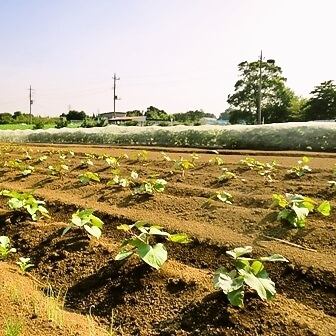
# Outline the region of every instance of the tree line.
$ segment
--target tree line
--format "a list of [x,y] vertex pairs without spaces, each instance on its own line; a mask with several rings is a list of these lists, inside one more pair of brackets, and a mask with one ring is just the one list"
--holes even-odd
[[265,123],[278,123],[294,121],[331,120],[336,120],[336,86],[332,80],[325,81],[313,88],[308,98],[303,97],[296,95],[294,91],[285,85],[287,80],[283,75],[281,67],[275,64],[274,60],[263,61],[243,62],[238,65],[239,78],[234,87],[234,92],[228,96],[227,100],[229,107],[225,112],[221,113],[219,119],[226,119],[232,124],[240,123],[253,124],[257,123],[258,117],[258,107],[260,103],[262,121]]

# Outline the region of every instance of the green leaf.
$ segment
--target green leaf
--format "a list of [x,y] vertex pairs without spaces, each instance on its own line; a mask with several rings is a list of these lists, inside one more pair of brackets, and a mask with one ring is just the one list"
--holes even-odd
[[330,205],[329,201],[324,201],[318,206],[317,211],[323,215],[324,216],[329,216],[330,214],[331,209],[331,205]]
[[184,244],[186,243],[190,243],[191,241],[187,234],[183,233],[177,233],[179,234],[175,234],[169,235],[168,240],[172,241],[172,242]]
[[262,300],[267,300],[270,296],[274,296],[275,292],[275,285],[273,281],[267,277],[267,272],[263,271],[257,276],[254,274],[246,271],[242,269],[240,269],[238,273],[244,277],[244,282],[250,287],[255,290],[259,296]]
[[276,261],[283,262],[288,262],[288,260],[286,258],[279,254],[273,254],[273,255],[265,257],[264,257],[259,258],[259,260],[263,261],[278,262]]
[[131,256],[134,252],[132,251],[122,251],[118,253],[114,259],[114,260],[119,261],[123,260]]
[[162,243],[158,243],[153,247],[149,245],[145,244],[138,248],[138,253],[141,259],[149,265],[156,269],[162,268],[161,267],[167,259],[167,251],[165,247]]
[[299,207],[295,205],[294,206],[293,204],[292,209],[295,213],[299,221],[303,220],[304,219],[308,216],[309,212],[309,210],[308,209],[303,207]]
[[241,308],[245,307],[244,306],[244,301],[243,303],[244,295],[244,290],[243,286],[238,289],[230,292],[227,295],[227,297],[229,301],[233,306],[237,306]]
[[278,206],[282,208],[285,208],[288,204],[288,202],[285,197],[280,194],[273,194],[272,197],[273,202],[272,206]]
[[89,234],[98,239],[101,237],[101,229],[99,227],[95,226],[84,225],[84,228]]
[[251,268],[251,269],[254,275],[256,275],[264,269],[264,267],[262,263],[263,262],[261,262],[257,260],[256,260],[252,263]]
[[250,246],[247,246],[243,247],[239,247],[234,249],[230,251],[226,251],[226,253],[235,259],[243,255],[248,254],[252,252],[252,247]]
[[99,218],[97,216],[91,215],[90,218],[92,225],[98,227],[98,228],[102,228],[104,224],[104,222]]
[[126,232],[131,230],[131,227],[129,225],[125,224],[122,224],[118,226],[117,227],[118,230],[126,231]]

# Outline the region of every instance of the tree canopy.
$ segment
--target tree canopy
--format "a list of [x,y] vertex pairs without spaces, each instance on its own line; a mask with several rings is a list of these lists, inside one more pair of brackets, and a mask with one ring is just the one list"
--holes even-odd
[[308,120],[327,120],[336,119],[336,86],[332,80],[328,80],[315,87],[314,90],[309,93],[313,96],[307,101],[304,111],[305,119]]
[[[266,123],[271,122],[283,122],[288,118],[290,102],[293,96],[293,92],[285,86],[286,78],[283,77],[281,67],[276,65],[274,60],[266,62],[262,60],[261,65],[262,74],[261,79],[261,101],[262,117]],[[231,121],[244,119],[246,123],[255,123],[257,119],[257,113],[259,101],[259,73],[260,61],[249,62],[245,61],[238,65],[239,79],[235,84],[234,89],[234,93],[228,96],[228,102],[232,110],[230,116]]]

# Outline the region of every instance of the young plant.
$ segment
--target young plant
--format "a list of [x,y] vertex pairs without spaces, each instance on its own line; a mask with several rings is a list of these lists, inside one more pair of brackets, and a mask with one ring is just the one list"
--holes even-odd
[[336,188],[336,181],[335,180],[331,180],[329,181],[328,182],[329,186],[332,188]]
[[102,220],[93,214],[94,210],[90,209],[86,209],[82,210],[77,210],[72,216],[70,225],[64,229],[62,235],[64,235],[71,229],[75,227],[81,228],[85,230],[89,235],[94,237],[98,239],[100,238],[102,233],[101,230],[104,224]]
[[10,253],[15,253],[16,251],[16,249],[11,247],[10,239],[6,236],[0,236],[0,260],[5,260],[3,259],[7,258]]
[[223,191],[217,191],[206,200],[203,204],[203,206],[207,206],[211,204],[211,201],[216,200],[218,200],[224,203],[228,204],[232,204],[233,198],[233,197],[230,193]]
[[81,183],[85,185],[88,184],[93,181],[96,182],[100,182],[100,178],[98,174],[93,172],[88,171],[84,173],[80,175],[79,174],[79,179]]
[[140,151],[137,155],[137,160],[140,162],[144,162],[148,161],[148,157],[149,155],[148,151],[144,150]]
[[142,181],[138,186],[133,189],[133,194],[142,194],[153,195],[156,193],[162,193],[165,189],[167,183],[168,182],[163,179],[150,179]]
[[275,284],[270,278],[264,266],[263,262],[288,262],[288,260],[279,254],[275,254],[268,257],[255,258],[245,257],[246,254],[249,254],[253,251],[251,246],[234,248],[234,250],[225,252],[234,260],[234,269],[230,271],[223,267],[220,267],[215,273],[213,281],[215,289],[221,289],[226,294],[229,301],[232,305],[242,308],[244,305],[244,301],[245,287],[246,285],[257,292],[258,296],[263,300],[270,300],[276,295]]
[[303,176],[307,173],[311,172],[312,171],[310,167],[306,164],[310,162],[310,160],[308,157],[304,156],[303,156],[301,160],[298,160],[297,165],[294,165],[291,169],[287,171],[290,175],[297,177],[299,177]]
[[122,177],[119,170],[114,170],[115,174],[111,180],[107,182],[107,186],[119,186],[124,188],[134,184],[135,182],[138,178],[138,173],[137,173],[134,171],[131,172],[130,177],[131,178]]
[[111,167],[114,169],[115,169],[120,166],[120,162],[119,158],[110,156],[109,156],[105,158],[105,162]]
[[273,194],[272,198],[273,202],[271,207],[275,207],[281,210],[279,212],[276,220],[284,220],[293,226],[297,228],[301,228],[305,227],[306,219],[309,213],[316,211],[324,216],[329,216],[331,209],[330,203],[327,201],[323,201],[320,205],[315,201],[308,197],[296,194],[292,194],[286,193],[285,196],[278,194]]
[[16,211],[20,211],[21,209],[25,209],[34,221],[38,220],[41,217],[48,217],[49,219],[48,210],[44,206],[46,202],[42,201],[36,200],[32,193],[26,192],[20,192],[14,191],[2,190],[0,193],[2,195],[10,198],[8,204],[10,208]]
[[168,153],[162,152],[160,152],[160,153],[165,161],[171,162],[173,160],[166,154]]
[[60,176],[64,175],[65,173],[69,171],[69,167],[67,165],[63,164],[59,164],[52,166],[53,165],[48,166],[48,172],[50,175],[57,176],[57,175]]
[[182,157],[181,156],[179,160],[175,160],[174,167],[175,169],[183,171],[182,172],[182,177],[186,176],[185,175],[185,171],[189,170],[190,169],[195,167],[195,164],[191,161]]
[[155,225],[151,225],[143,221],[139,221],[131,225],[124,224],[117,227],[118,230],[125,231],[130,237],[122,242],[121,248],[115,259],[119,261],[128,258],[133,254],[152,267],[156,269],[160,269],[168,257],[166,247],[161,243],[152,244],[151,240],[155,237],[160,237],[172,242],[184,244],[190,242],[190,240],[185,233],[174,234],[170,234],[167,232],[162,230],[162,227]]
[[218,177],[218,181],[221,182],[226,182],[232,179],[236,179],[237,177],[237,175],[235,173],[231,172],[226,168],[222,168],[222,174]]
[[265,177],[268,182],[272,182],[274,181],[276,169],[278,165],[275,161],[263,163],[253,158],[249,157],[246,158],[241,160],[240,159],[240,163],[246,166],[251,170],[255,170],[260,175]]
[[209,160],[209,163],[212,164],[219,166],[223,165],[224,164],[224,160],[218,156],[215,157]]
[[34,264],[30,263],[30,259],[31,260],[29,257],[25,258],[26,257],[20,257],[18,262],[15,263],[19,266],[20,269],[23,274],[30,268],[34,266]]
[[38,158],[38,162],[43,162],[47,160],[48,158],[48,156],[47,155],[43,155]]

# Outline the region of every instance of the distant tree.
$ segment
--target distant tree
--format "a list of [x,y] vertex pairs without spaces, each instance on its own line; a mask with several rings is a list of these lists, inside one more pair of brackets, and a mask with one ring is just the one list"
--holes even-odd
[[15,113],[14,111],[13,118],[17,118],[21,116],[22,114],[22,112],[18,111],[16,111]]
[[233,108],[228,108],[223,112],[221,112],[218,118],[218,120],[225,120],[229,121],[230,117],[230,113],[235,110],[231,109]]
[[[240,120],[243,116],[246,123],[255,123],[257,120],[257,111],[259,100],[259,61],[248,62],[244,61],[238,65],[238,69],[240,78],[235,85],[235,90],[233,94],[228,96],[228,102],[233,110],[231,116],[233,120]],[[287,116],[284,112],[284,107],[288,107],[291,93],[285,86],[286,78],[283,77],[281,67],[277,66],[273,60],[271,61],[261,61],[262,75],[261,98],[262,117],[264,117],[266,122],[277,122],[286,121]]]
[[208,118],[216,118],[216,116],[215,115],[210,113],[205,113],[203,110],[199,109],[201,110],[189,111],[188,111],[184,113],[179,113],[173,114],[173,117],[176,122],[185,123],[196,123],[200,121],[200,119],[207,117]]
[[0,113],[0,124],[9,124],[13,122],[13,119],[11,113]]
[[149,106],[151,107],[148,107],[145,113],[147,120],[169,120],[170,118],[170,117],[164,110],[160,110],[157,108],[153,106]]
[[304,115],[306,106],[308,101],[308,99],[303,97],[294,95],[291,100],[289,109],[289,113],[288,120],[291,121],[304,121],[305,117]]
[[126,114],[127,117],[141,116],[143,115],[141,111],[139,110],[134,110],[130,111],[127,111]]
[[322,83],[314,88],[314,90],[310,93],[312,96],[307,102],[304,113],[305,115],[305,120],[325,120],[336,119],[336,86],[331,79]]
[[84,111],[80,111],[80,112],[75,110],[71,110],[66,114],[62,113],[61,117],[64,117],[68,120],[66,121],[77,120],[85,120],[87,116]]

